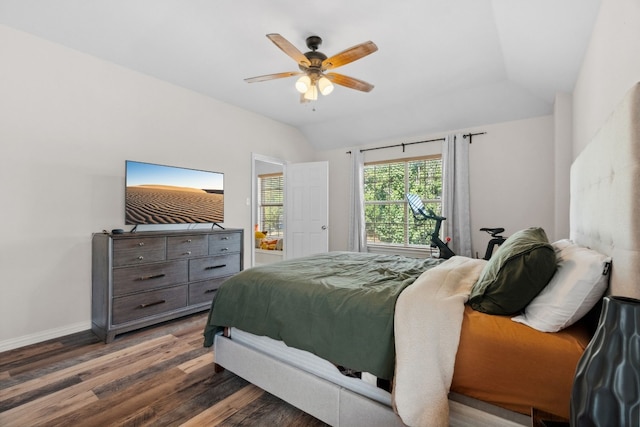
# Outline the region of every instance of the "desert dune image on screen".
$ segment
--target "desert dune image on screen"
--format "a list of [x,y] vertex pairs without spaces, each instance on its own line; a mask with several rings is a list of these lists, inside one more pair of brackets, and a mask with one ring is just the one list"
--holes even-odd
[[126,161],[125,218],[127,224],[171,224],[194,223],[221,223],[224,219],[224,203],[223,174],[219,173],[138,162]]

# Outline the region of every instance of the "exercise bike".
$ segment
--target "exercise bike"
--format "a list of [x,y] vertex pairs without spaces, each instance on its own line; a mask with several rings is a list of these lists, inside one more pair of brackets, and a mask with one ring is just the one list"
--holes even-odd
[[[431,209],[427,209],[424,205],[421,198],[417,195],[413,194],[406,194],[406,197],[416,222],[420,222],[428,220],[434,220],[436,224],[432,233],[429,234],[431,243],[431,247],[437,247],[440,251],[440,258],[448,259],[456,254],[449,248],[447,244],[440,239],[439,235],[442,221],[447,218],[436,215]],[[490,259],[496,247],[501,245],[507,238],[501,235],[505,230],[504,228],[481,228],[480,231],[484,231],[490,234],[491,238],[488,243],[484,258],[485,261]]]
[[447,218],[435,214],[432,209],[427,209],[424,205],[421,198],[417,195],[413,194],[405,194],[414,217],[416,222],[422,222],[428,220],[435,220],[435,225],[434,230],[429,234],[431,243],[431,247],[437,247],[440,253],[439,258],[448,259],[455,255],[453,251],[449,248],[447,244],[440,239],[439,235],[442,222]]
[[480,228],[480,231],[484,231],[490,234],[491,238],[488,243],[484,258],[484,260],[489,260],[493,254],[495,248],[503,243],[507,239],[499,234],[506,230],[503,228]]

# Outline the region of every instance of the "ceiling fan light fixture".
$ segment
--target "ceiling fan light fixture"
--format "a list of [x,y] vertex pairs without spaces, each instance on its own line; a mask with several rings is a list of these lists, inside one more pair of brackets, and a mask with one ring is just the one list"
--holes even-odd
[[311,85],[304,95],[304,99],[311,101],[313,101],[317,100],[318,94],[318,89],[316,85]]
[[305,94],[312,86],[310,77],[307,75],[303,75],[303,76],[299,78],[296,82],[295,86],[297,91],[303,94]]
[[375,87],[366,82],[341,74],[331,71],[328,77],[323,73],[328,70],[333,70],[362,58],[377,51],[377,46],[371,41],[361,43],[330,57],[317,50],[322,42],[321,38],[317,36],[308,37],[305,42],[310,51],[303,53],[290,42],[278,33],[267,34],[267,38],[286,54],[298,63],[299,71],[290,71],[253,77],[244,79],[247,83],[259,82],[295,76],[299,76],[295,84],[296,90],[301,94],[300,99],[305,102],[317,99],[318,92],[325,96],[330,94],[337,85],[365,92],[369,92]]
[[318,88],[322,95],[328,95],[333,91],[334,87],[330,80],[327,77],[323,76],[318,80]]

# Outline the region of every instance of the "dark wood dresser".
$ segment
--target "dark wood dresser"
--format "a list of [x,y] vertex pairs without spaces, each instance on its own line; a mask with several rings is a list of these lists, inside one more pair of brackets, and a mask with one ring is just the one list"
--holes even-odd
[[119,334],[200,311],[208,310],[219,286],[228,278],[243,269],[243,229],[225,229],[221,230],[193,230],[158,232],[141,232],[120,234],[94,233],[92,241],[92,331],[106,342],[110,342]]

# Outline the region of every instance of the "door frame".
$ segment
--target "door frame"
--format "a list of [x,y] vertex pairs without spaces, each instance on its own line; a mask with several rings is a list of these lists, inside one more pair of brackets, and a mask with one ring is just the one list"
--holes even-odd
[[[263,155],[252,152],[251,175],[252,175],[251,182],[251,224],[249,229],[251,230],[251,240],[250,238],[251,246],[251,267],[255,266],[255,245],[254,226],[257,220],[257,197],[258,193],[257,182],[258,178],[257,173],[256,163],[259,162],[269,163],[281,166],[285,181],[285,187],[286,185],[286,173],[285,175],[286,162],[281,159]],[[282,244],[286,251],[286,239]],[[286,234],[286,220],[285,222],[285,236]],[[286,199],[283,203],[286,203]]]

